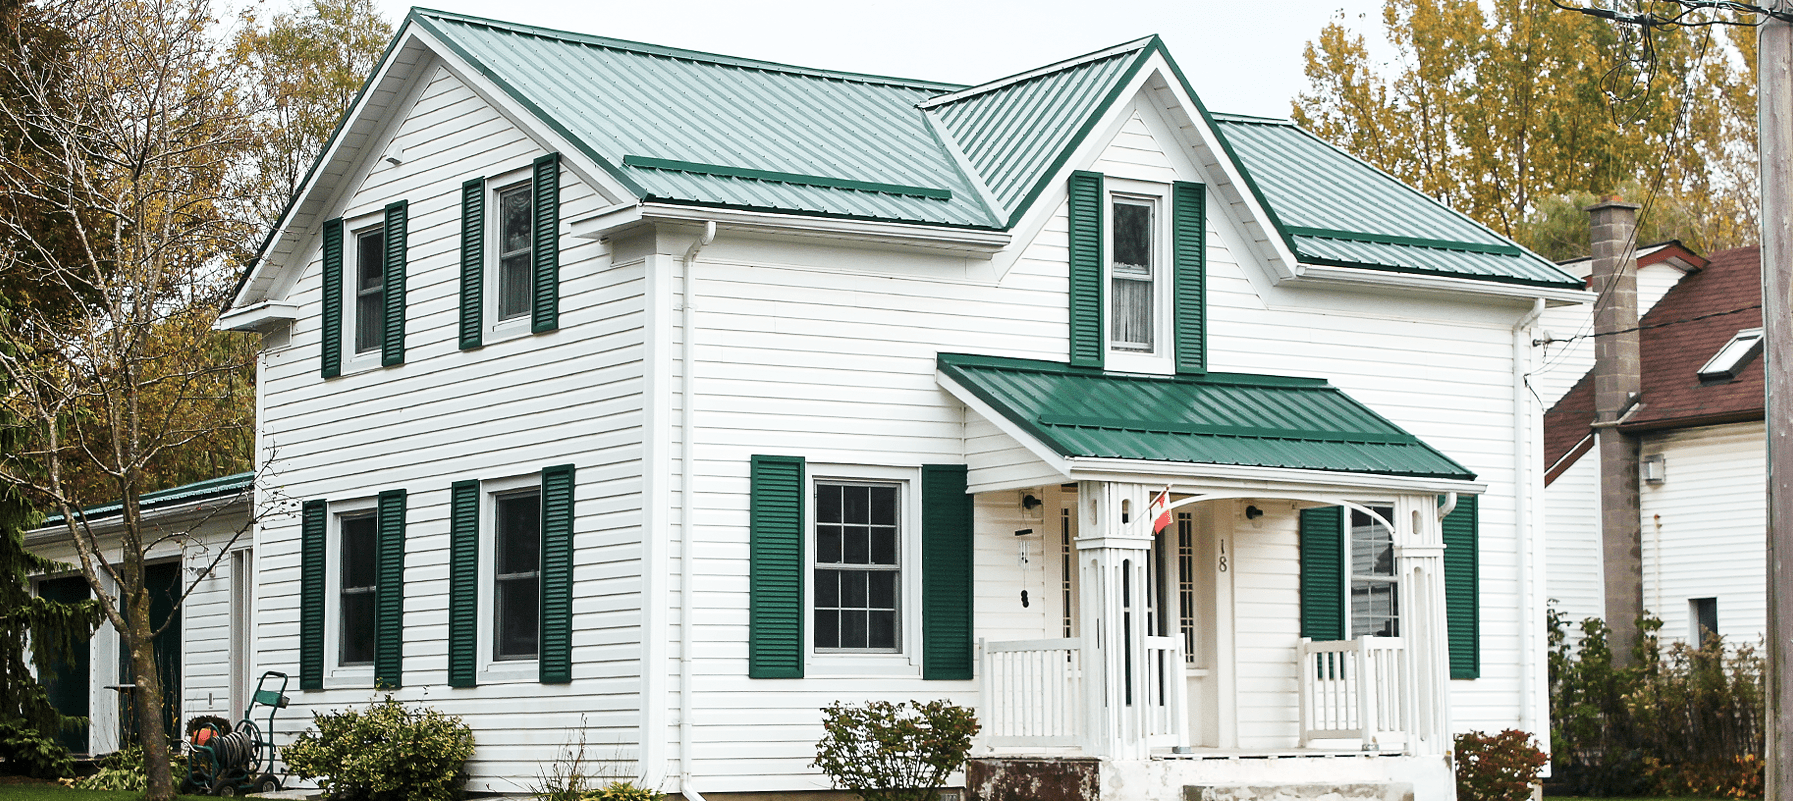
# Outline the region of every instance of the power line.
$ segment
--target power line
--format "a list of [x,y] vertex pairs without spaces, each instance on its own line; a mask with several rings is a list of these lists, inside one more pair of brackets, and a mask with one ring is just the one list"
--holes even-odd
[[1559,339],[1554,338],[1534,340],[1534,345],[1545,345],[1561,343],[1569,343],[1584,339],[1622,334],[1660,328],[1742,313],[1763,308],[1761,303],[1724,311],[1709,313],[1681,319],[1607,332],[1599,332],[1587,334],[1578,334],[1567,338]]
[[1678,5],[1681,9],[1678,13],[1660,14],[1647,12],[1627,13],[1611,9],[1576,5],[1556,0],[1550,0],[1556,7],[1594,17],[1645,28],[1684,27],[1704,27],[1718,25],[1757,27],[1761,22],[1726,18],[1722,16],[1689,18],[1700,12],[1708,11],[1738,14],[1754,14],[1786,22],[1793,22],[1793,13],[1730,0],[1664,0]]

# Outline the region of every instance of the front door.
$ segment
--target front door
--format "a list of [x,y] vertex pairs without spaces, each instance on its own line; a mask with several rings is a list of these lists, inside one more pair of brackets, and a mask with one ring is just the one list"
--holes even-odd
[[[181,565],[177,561],[146,565],[144,580],[150,594],[150,616],[152,629],[161,628],[153,642],[157,671],[163,687],[163,724],[172,739],[180,736],[181,712],[181,669],[182,661],[181,616],[176,604],[183,589]],[[121,742],[132,743],[139,741],[135,705],[130,693],[119,693]],[[134,671],[129,652],[121,641],[119,674],[122,684],[133,684]]]
[[[83,754],[89,753],[87,717],[90,713],[90,641],[83,637],[64,658],[58,658],[39,665],[39,677],[47,692],[50,702],[61,715],[82,719],[78,726],[65,727],[60,733],[60,742],[70,753]],[[89,585],[82,576],[71,576],[38,582],[38,596],[50,601],[70,603],[88,600],[90,593]]]

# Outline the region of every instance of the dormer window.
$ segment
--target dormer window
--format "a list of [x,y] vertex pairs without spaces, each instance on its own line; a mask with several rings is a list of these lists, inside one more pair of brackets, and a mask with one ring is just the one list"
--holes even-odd
[[1763,328],[1742,329],[1729,341],[1698,371],[1698,377],[1702,385],[1724,383],[1735,380],[1761,350],[1763,342]]
[[1111,204],[1112,237],[1110,248],[1111,298],[1109,342],[1111,349],[1152,354],[1155,346],[1154,330],[1157,316],[1154,312],[1156,271],[1154,253],[1154,204],[1153,200],[1116,197]]
[[1110,177],[1080,170],[1072,174],[1067,188],[1069,339],[1068,355],[1070,365],[1124,372],[1198,375],[1206,372],[1205,229],[1206,202],[1204,185],[1178,181],[1163,183]]

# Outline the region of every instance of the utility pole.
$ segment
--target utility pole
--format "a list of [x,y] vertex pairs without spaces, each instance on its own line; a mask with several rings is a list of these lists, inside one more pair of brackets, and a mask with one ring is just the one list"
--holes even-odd
[[1765,340],[1766,430],[1768,441],[1768,510],[1767,543],[1768,653],[1765,798],[1769,801],[1793,801],[1793,674],[1788,671],[1793,665],[1793,434],[1786,425],[1793,420],[1793,346],[1793,234],[1793,24],[1780,18],[1793,11],[1793,0],[1770,0],[1771,14],[1762,14],[1758,43],[1758,123],[1761,201],[1761,257]]

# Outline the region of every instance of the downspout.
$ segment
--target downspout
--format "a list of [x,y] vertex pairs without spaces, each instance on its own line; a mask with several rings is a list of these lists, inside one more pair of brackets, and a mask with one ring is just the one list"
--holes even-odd
[[715,221],[706,221],[703,234],[687,249],[682,265],[683,297],[681,324],[682,331],[681,508],[681,565],[682,577],[680,591],[681,650],[680,657],[681,674],[680,747],[680,794],[688,801],[706,801],[692,786],[693,744],[694,735],[693,716],[694,630],[692,597],[697,578],[694,562],[694,515],[696,506],[694,486],[695,426],[695,303],[697,288],[694,272],[695,260],[700,251],[714,240],[717,229]]
[[1519,579],[1518,616],[1520,637],[1519,730],[1537,734],[1534,704],[1535,659],[1542,620],[1534,620],[1534,580],[1536,539],[1541,530],[1534,512],[1543,510],[1541,500],[1533,497],[1542,490],[1538,469],[1532,454],[1533,436],[1533,417],[1530,412],[1527,381],[1531,359],[1531,328],[1545,311],[1545,300],[1537,297],[1532,308],[1512,328],[1513,376],[1515,528],[1515,553]]

